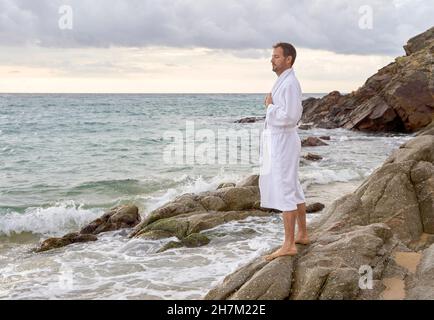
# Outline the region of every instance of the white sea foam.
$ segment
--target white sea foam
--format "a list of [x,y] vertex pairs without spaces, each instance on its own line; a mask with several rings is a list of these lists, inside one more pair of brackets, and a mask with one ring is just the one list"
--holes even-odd
[[[104,209],[83,209],[83,204],[78,204],[72,200],[64,202],[56,203],[50,207],[28,207],[24,213],[14,212],[10,212],[2,215],[0,221],[0,235],[4,235],[9,236],[13,233],[20,233],[27,232],[49,236],[60,236],[66,233],[76,231],[85,225],[103,214]],[[223,172],[210,179],[204,179],[202,176],[192,177],[185,175],[178,179],[178,181],[183,181],[178,187],[168,189],[162,194],[154,194],[143,197],[146,207],[146,211],[149,212],[165,204],[180,195],[187,193],[198,193],[216,189],[219,183],[223,181],[236,181],[240,179],[240,176],[233,174],[227,174]]]
[[[209,289],[220,282],[227,275],[253,259],[263,255],[272,248],[281,244],[284,234],[281,215],[274,215],[270,217],[250,217],[243,220],[231,222],[203,231],[212,241],[206,246],[195,248],[182,248],[169,250],[161,253],[156,253],[157,249],[174,238],[158,240],[128,239],[120,232],[109,232],[100,235],[97,242],[75,244],[58,250],[53,254],[47,253],[36,255],[29,255],[25,261],[14,265],[10,263],[2,264],[0,258],[0,273],[7,281],[0,293],[0,300],[13,294],[15,298],[28,299],[190,299],[201,299]],[[13,257],[20,252],[8,252]],[[18,246],[17,251],[24,250]]]
[[323,185],[335,182],[347,182],[353,180],[357,180],[362,179],[368,176],[371,170],[355,169],[346,169],[336,170],[321,168],[315,168],[315,170],[312,170],[300,172],[300,179],[304,188],[308,188],[311,184],[319,184]]
[[44,208],[27,208],[24,213],[12,212],[7,213],[1,216],[0,223],[0,235],[5,235],[9,236],[13,233],[31,232],[32,233],[53,236],[62,235],[68,232],[75,231],[102,214],[101,210],[97,210],[83,209],[81,204],[77,204],[73,201],[67,201],[65,202],[57,203],[50,207]]

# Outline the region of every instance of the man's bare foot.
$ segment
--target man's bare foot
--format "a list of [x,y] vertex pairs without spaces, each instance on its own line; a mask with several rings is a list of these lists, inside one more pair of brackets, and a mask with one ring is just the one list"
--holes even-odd
[[270,254],[265,256],[265,260],[270,261],[278,257],[285,256],[293,256],[297,254],[297,249],[296,247],[288,249],[283,247]]
[[303,237],[298,237],[295,239],[295,243],[297,244],[308,245],[310,244],[310,241],[308,236],[301,236]]

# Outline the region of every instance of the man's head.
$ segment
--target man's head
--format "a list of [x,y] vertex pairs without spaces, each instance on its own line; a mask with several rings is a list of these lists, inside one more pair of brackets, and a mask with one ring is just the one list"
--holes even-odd
[[291,44],[282,42],[274,45],[273,48],[273,52],[271,61],[274,72],[279,75],[284,71],[292,67],[296,59],[296,49]]

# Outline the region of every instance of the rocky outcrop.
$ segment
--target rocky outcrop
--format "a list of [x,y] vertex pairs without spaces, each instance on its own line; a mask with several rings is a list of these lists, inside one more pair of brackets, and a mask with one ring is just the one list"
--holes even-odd
[[369,78],[363,86],[356,91],[342,96],[337,90],[320,99],[310,98],[303,102],[303,110],[302,122],[313,122],[319,128],[335,128],[340,127],[368,131],[383,131],[414,132],[430,124],[434,114],[434,82],[433,77],[434,27],[427,31],[409,40],[405,48],[406,56],[396,58],[394,62],[379,70],[378,73]]
[[[204,236],[200,232],[234,220],[242,220],[252,216],[261,217],[266,217],[280,212],[260,207],[259,175],[250,175],[236,183],[223,183],[218,186],[217,190],[204,192],[197,194],[190,193],[179,196],[173,200],[149,213],[143,221],[135,227],[128,237],[132,238],[153,239],[160,239],[172,237],[177,237],[180,241],[170,241],[157,251],[160,252],[174,248],[199,246],[208,244],[210,240]],[[307,207],[308,212],[317,212],[325,207],[321,204],[317,203]]]
[[[432,266],[432,254],[434,238],[434,170],[434,135],[421,135],[405,143],[388,158],[356,191],[337,200],[328,208],[320,219],[308,227],[312,242],[306,246],[298,245],[298,253],[295,257],[283,256],[268,262],[261,256],[248,263],[228,276],[205,295],[203,299],[386,299],[390,297],[410,298],[415,297],[427,299],[432,297],[427,291],[434,278],[434,270]],[[419,260],[413,261],[421,253],[423,257],[416,271],[402,266],[398,258],[406,255],[417,265]],[[395,286],[402,287],[402,295],[398,291]],[[367,281],[371,275],[372,282]]]
[[130,236],[149,239],[159,239],[169,237],[177,237],[180,241],[167,244],[160,252],[170,248],[182,246],[204,245],[208,243],[200,234],[200,232],[230,221],[244,219],[251,216],[270,216],[273,212],[259,209],[259,197],[258,176],[254,175],[245,178],[236,184],[231,184],[228,186],[223,185],[214,191],[203,192],[198,194],[185,194],[178,197],[172,201],[149,213],[145,219],[134,229]]
[[39,247],[34,250],[36,252],[41,252],[66,246],[74,243],[96,241],[97,237],[94,235],[104,232],[117,230],[125,228],[132,228],[140,222],[141,218],[138,212],[138,208],[135,206],[124,205],[110,209],[110,211],[105,213],[99,218],[95,220],[80,230],[80,232],[74,233],[70,233],[60,238],[50,238],[43,241]]

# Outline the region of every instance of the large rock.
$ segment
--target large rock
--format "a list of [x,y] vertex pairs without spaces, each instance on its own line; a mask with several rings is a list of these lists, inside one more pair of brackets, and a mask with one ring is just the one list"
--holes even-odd
[[270,212],[259,210],[242,210],[238,211],[207,211],[190,213],[178,215],[173,217],[160,219],[138,229],[133,232],[130,236],[150,239],[157,233],[162,237],[159,238],[176,236],[180,239],[183,239],[194,233],[213,228],[216,226],[235,220],[242,220],[251,216],[257,216],[262,217],[271,215]]
[[251,216],[270,216],[274,212],[267,210],[259,210],[260,197],[258,183],[259,175],[253,175],[247,177],[240,181],[236,185],[222,186],[216,190],[204,192],[197,194],[185,194],[178,197],[159,208],[150,212],[144,220],[130,233],[129,237],[136,237],[148,239],[158,239],[176,236],[181,241],[171,241],[158,251],[161,252],[171,248],[176,248],[182,246],[193,246],[204,245],[208,243],[200,231],[210,229],[233,220],[241,220]]
[[372,223],[383,222],[389,225],[396,236],[407,245],[417,241],[423,233],[433,233],[434,212],[433,207],[434,198],[433,185],[434,136],[427,135],[414,138],[403,145],[397,150],[392,153],[382,166],[373,172],[354,193],[344,196],[333,203],[320,222],[322,230],[329,228],[337,229],[357,225],[367,225]]
[[[258,183],[259,175],[251,175],[238,182],[235,186],[231,185],[226,187],[218,188],[217,190],[204,192],[197,194],[188,193],[180,196],[159,208],[149,213],[147,217],[130,233],[129,237],[134,237],[146,239],[160,239],[172,237],[176,237],[181,241],[171,241],[161,248],[158,252],[189,245],[194,239],[193,243],[207,244],[207,241],[195,241],[198,239],[204,239],[200,232],[234,220],[242,220],[252,216],[263,217],[267,217],[279,211],[260,208],[260,197]],[[319,203],[307,206],[307,213],[316,212],[322,210],[325,206]]]
[[204,298],[208,300],[235,299],[239,300],[258,299],[356,299],[360,291],[358,284],[359,278],[359,269],[362,264],[382,268],[381,264],[386,247],[391,247],[391,231],[385,224],[376,224],[371,226],[355,227],[344,233],[334,233],[321,235],[309,248],[298,246],[300,257],[281,257],[268,262],[261,257],[254,260],[225,278],[221,283],[209,291]]
[[145,227],[159,220],[170,218],[186,214],[213,212],[214,211],[220,212],[239,211],[254,209],[259,209],[259,200],[260,196],[258,184],[258,176],[254,175],[241,180],[234,188],[232,185],[224,188],[220,188],[214,191],[209,191],[196,194],[188,193],[177,197],[172,201],[150,212],[146,217],[135,229],[130,236],[132,237],[143,231]]
[[[255,259],[228,276],[205,295],[203,299],[378,299],[385,299],[392,296],[393,285],[404,288],[400,298],[415,298],[432,299],[432,294],[428,290],[433,287],[433,274],[434,210],[433,168],[434,162],[434,136],[429,134],[419,136],[407,142],[389,156],[385,163],[361,184],[357,190],[338,199],[331,204],[321,218],[308,226],[312,242],[307,246],[298,245],[298,254],[293,257],[280,257],[268,263],[262,256]],[[418,256],[417,250],[423,250],[423,257],[415,276],[412,270],[400,266],[396,256]],[[371,269],[372,279],[372,288],[362,287],[361,274]]]
[[356,91],[346,95],[342,95],[335,91],[320,99],[311,98],[303,101],[304,112],[302,118],[302,122],[312,122],[317,126],[323,128],[332,128],[343,127],[349,129],[353,129],[369,131],[388,131],[413,132],[425,127],[432,122],[434,110],[434,83],[432,74],[434,45],[434,27],[414,38],[409,40],[405,48],[407,55],[398,58],[392,63],[379,70],[378,73],[369,78],[363,86]]

